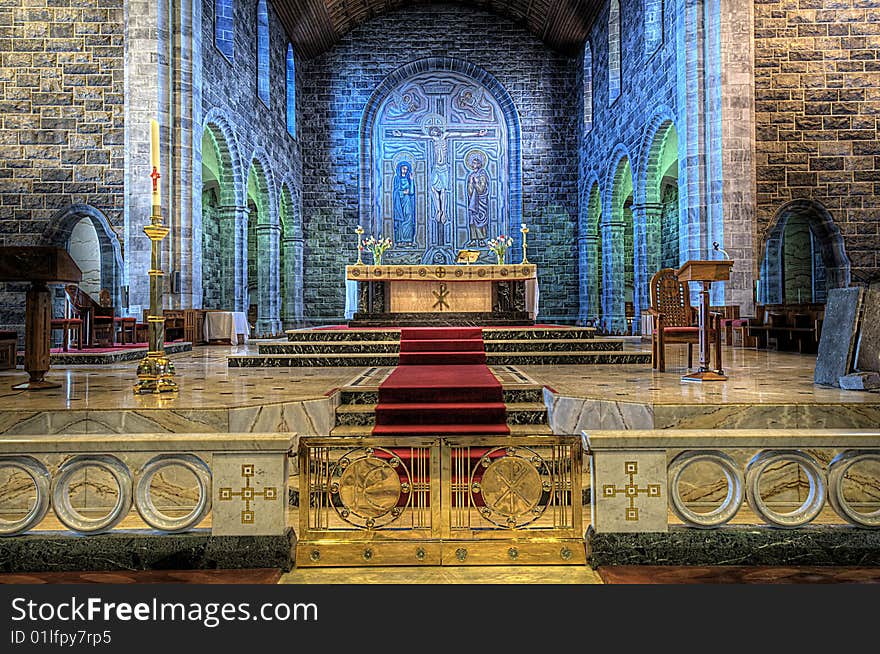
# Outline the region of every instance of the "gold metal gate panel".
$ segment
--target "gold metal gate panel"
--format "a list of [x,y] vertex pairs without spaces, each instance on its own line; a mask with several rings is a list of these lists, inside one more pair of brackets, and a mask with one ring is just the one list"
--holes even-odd
[[296,566],[551,564],[581,564],[585,562],[581,506],[582,453],[580,439],[544,435],[511,437],[301,438],[299,459],[300,511]]

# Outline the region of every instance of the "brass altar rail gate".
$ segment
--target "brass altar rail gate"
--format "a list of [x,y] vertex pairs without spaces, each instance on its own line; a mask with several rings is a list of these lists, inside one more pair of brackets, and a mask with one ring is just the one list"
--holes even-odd
[[401,437],[395,438],[301,438],[299,452],[300,524],[296,566],[585,564],[581,506],[582,448],[579,438],[559,436],[483,437],[463,436],[442,438]]

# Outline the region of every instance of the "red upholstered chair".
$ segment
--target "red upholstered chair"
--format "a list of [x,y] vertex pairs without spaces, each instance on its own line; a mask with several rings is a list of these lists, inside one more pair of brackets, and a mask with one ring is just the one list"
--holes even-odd
[[113,344],[114,338],[114,307],[105,307],[96,302],[93,298],[75,284],[69,284],[64,287],[68,300],[74,312],[86,322],[87,326],[85,339],[90,346],[98,345],[109,346]]
[[135,317],[117,316],[116,317],[109,291],[106,289],[101,289],[99,296],[99,303],[101,307],[113,309],[113,344],[117,343],[116,334],[120,335],[119,343],[126,344],[126,334],[130,335],[129,343],[134,343],[136,340],[136,327],[137,321]]
[[[674,269],[665,267],[653,275],[650,284],[650,293],[651,307],[649,311],[654,320],[654,328],[652,336],[652,358],[653,368],[661,372],[665,371],[665,345],[670,344],[688,344],[688,359],[687,364],[689,369],[693,367],[693,344],[699,344],[698,312],[690,304],[687,285],[679,280]],[[720,331],[713,326],[710,336],[713,340],[720,336]]]

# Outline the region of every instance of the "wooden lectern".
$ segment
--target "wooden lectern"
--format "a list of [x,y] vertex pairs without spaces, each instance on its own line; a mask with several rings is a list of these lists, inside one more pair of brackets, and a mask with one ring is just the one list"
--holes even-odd
[[699,312],[699,367],[697,371],[683,376],[682,381],[693,382],[716,381],[726,381],[727,379],[723,372],[721,352],[720,325],[716,327],[715,334],[716,370],[710,368],[711,357],[709,344],[710,336],[710,318],[709,314],[710,300],[710,288],[712,282],[728,281],[733,264],[733,260],[691,260],[684,263],[676,273],[679,280],[683,282],[698,282],[702,284]]
[[0,281],[13,282],[31,282],[26,297],[24,370],[29,373],[29,381],[13,386],[17,390],[35,390],[60,387],[61,383],[47,382],[44,378],[50,367],[50,342],[51,296],[47,283],[81,282],[82,273],[65,249],[53,247],[0,247]]

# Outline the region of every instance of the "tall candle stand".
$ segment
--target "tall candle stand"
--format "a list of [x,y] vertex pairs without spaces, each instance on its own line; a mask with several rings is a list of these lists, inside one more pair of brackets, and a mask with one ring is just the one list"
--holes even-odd
[[522,236],[522,264],[528,264],[527,255],[527,235],[529,231],[525,223],[521,223],[521,229],[520,229]]
[[362,256],[363,247],[362,242],[362,235],[365,231],[360,224],[355,230],[358,236],[358,247],[357,245],[358,253],[358,257],[356,265],[363,265]]
[[173,364],[164,353],[165,321],[162,311],[163,303],[163,273],[160,263],[160,244],[170,231],[163,223],[160,205],[157,201],[159,173],[156,167],[153,167],[152,177],[154,198],[152,208],[151,222],[143,230],[151,242],[151,267],[148,273],[150,280],[150,308],[148,317],[149,339],[148,353],[140,362],[137,368],[137,376],[139,380],[134,387],[134,393],[139,394],[173,392],[178,391],[178,387],[173,378],[175,372]]

